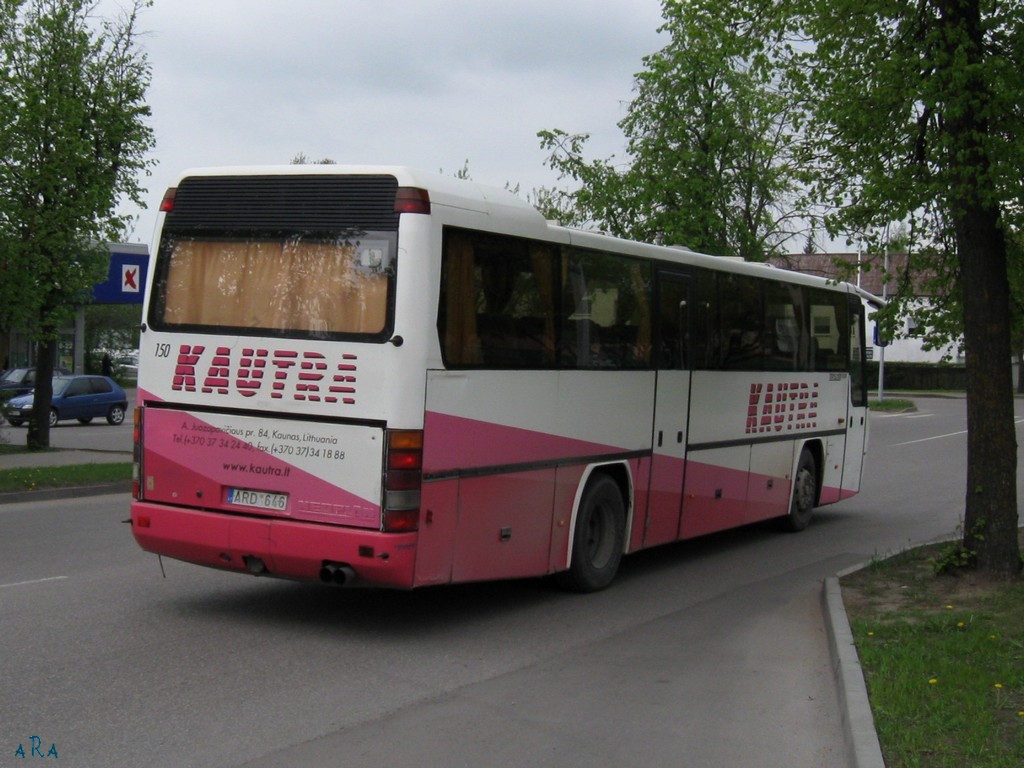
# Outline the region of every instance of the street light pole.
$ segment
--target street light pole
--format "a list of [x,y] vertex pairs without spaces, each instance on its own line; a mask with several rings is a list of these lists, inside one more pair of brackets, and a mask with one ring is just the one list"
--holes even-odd
[[[877,334],[879,339],[882,343],[879,348],[878,397],[879,401],[884,400],[884,379],[885,357],[886,342],[888,341],[883,334]],[[888,236],[888,226],[886,232],[886,241],[883,259],[882,300],[884,305],[887,295],[887,281],[889,257]]]

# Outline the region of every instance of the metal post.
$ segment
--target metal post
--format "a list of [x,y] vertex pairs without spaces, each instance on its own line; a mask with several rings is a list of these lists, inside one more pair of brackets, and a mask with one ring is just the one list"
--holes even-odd
[[75,316],[74,331],[73,354],[73,373],[77,374],[81,374],[85,373],[85,309],[84,305],[78,305]]
[[[878,386],[878,398],[880,402],[884,399],[884,381],[885,351],[886,347],[884,345],[879,347],[880,352],[879,357]],[[886,244],[884,252],[883,261],[882,299],[884,304],[887,296],[888,256],[888,226],[886,232]],[[888,341],[888,339],[882,334],[878,334],[881,341]]]

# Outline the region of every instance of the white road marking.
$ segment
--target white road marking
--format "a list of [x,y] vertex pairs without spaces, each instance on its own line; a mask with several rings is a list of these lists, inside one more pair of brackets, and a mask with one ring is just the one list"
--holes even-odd
[[962,431],[929,437],[895,444],[895,447],[906,446],[949,437],[967,434],[966,430]]
[[50,577],[32,580],[6,584],[0,584],[0,589],[9,587],[13,587],[29,585],[67,579],[67,576],[56,576],[54,577]]

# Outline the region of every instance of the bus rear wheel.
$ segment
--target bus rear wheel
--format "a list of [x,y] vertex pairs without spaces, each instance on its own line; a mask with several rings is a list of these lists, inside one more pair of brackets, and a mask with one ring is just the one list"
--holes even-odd
[[603,474],[592,478],[588,483],[581,499],[574,529],[569,569],[557,575],[556,579],[563,588],[579,592],[592,592],[604,589],[609,586],[616,574],[623,554],[625,531],[625,505],[618,484],[608,476]]
[[790,511],[788,515],[780,519],[780,527],[787,532],[800,532],[808,527],[817,501],[817,469],[814,454],[805,447],[801,452],[793,483],[793,490]]

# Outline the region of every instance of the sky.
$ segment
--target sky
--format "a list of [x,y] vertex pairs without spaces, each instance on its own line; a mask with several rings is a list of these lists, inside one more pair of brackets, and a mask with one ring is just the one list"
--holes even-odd
[[[153,70],[148,96],[156,142],[152,176],[143,180],[148,211],[125,207],[124,212],[140,216],[127,242],[149,242],[163,190],[185,169],[205,166],[287,163],[300,152],[314,161],[326,157],[340,163],[399,164],[454,175],[466,165],[473,180],[492,185],[518,184],[523,197],[541,186],[568,186],[548,167],[536,133],[547,128],[590,134],[588,158],[624,157],[625,140],[617,125],[633,96],[633,77],[643,69],[643,57],[659,50],[666,41],[657,31],[662,21],[660,0],[504,0],[170,0],[157,0],[141,16],[142,45]],[[99,15],[112,15],[128,0],[101,0]]]

